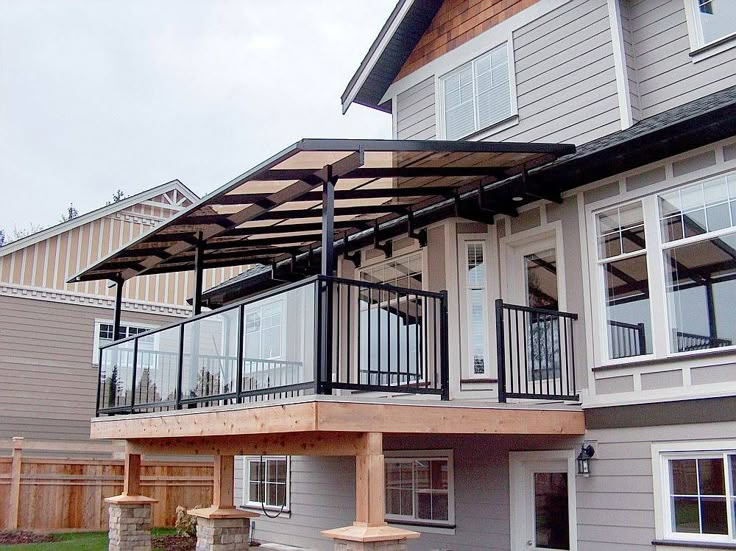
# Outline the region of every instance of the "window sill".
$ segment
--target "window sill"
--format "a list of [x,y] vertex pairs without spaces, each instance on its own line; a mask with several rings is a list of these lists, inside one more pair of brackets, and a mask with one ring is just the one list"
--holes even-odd
[[[280,508],[266,507],[266,512],[271,515],[279,514],[279,518],[284,518],[289,519],[291,516],[291,510],[287,508],[280,512]],[[238,509],[250,512],[259,513],[264,519],[269,517],[264,516],[262,507],[258,505],[239,505]]]
[[732,346],[730,347],[716,348],[694,352],[677,353],[669,356],[656,358],[650,356],[646,359],[599,365],[592,368],[592,372],[597,372],[632,367],[638,367],[690,361],[694,359],[713,357],[724,357],[736,355],[736,347]]
[[495,378],[467,378],[465,379],[461,379],[460,382],[462,384],[495,384],[499,381]]
[[517,113],[490,126],[489,126],[462,137],[456,139],[459,140],[475,140],[479,141],[487,138],[502,131],[513,127],[519,124],[519,118]]
[[695,541],[671,540],[655,540],[651,543],[656,546],[661,546],[683,548],[710,549],[717,549],[736,550],[736,543],[707,542]]
[[394,520],[387,518],[386,521],[389,525],[406,529],[413,529],[418,532],[440,534],[451,535],[455,535],[455,530],[456,526],[453,524],[438,524],[409,521],[404,521]]
[[714,56],[730,49],[736,47],[736,33],[733,33],[722,38],[700,47],[690,52],[689,56],[691,57],[693,63],[699,62]]

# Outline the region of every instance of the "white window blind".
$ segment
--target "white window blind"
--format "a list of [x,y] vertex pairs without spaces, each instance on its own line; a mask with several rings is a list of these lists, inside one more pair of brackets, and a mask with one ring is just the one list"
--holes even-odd
[[444,108],[445,138],[451,140],[458,139],[507,119],[512,113],[511,86],[507,43],[504,43],[454,71],[441,79],[444,92]]

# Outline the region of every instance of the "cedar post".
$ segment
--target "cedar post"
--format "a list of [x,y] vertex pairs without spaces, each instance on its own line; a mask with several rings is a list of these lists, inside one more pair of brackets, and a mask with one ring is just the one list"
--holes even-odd
[[141,455],[128,452],[125,454],[124,477],[124,486],[122,495],[127,496],[137,496],[141,495],[140,490],[141,460]]
[[225,456],[221,455],[216,455],[214,460],[213,501],[212,506],[217,509],[234,509],[234,456],[230,455]]
[[10,500],[8,512],[8,529],[17,529],[19,525],[20,495],[21,472],[22,459],[23,437],[13,437],[12,463],[11,470]]
[[356,514],[355,525],[362,526],[385,526],[385,473],[382,437],[382,433],[365,433],[365,446],[361,453],[356,456]]

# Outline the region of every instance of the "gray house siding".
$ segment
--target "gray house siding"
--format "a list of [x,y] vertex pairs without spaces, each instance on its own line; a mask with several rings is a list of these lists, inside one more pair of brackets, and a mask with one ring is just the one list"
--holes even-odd
[[684,0],[627,0],[633,46],[635,51],[642,115],[648,117],[736,84],[736,74],[733,70],[736,59],[736,49],[731,49],[694,63],[691,54]]
[[[518,110],[518,124],[492,135],[487,139],[497,141],[535,141],[583,143],[620,129],[620,121],[610,24],[606,0],[575,0],[516,30],[513,34],[514,57]],[[430,77],[399,95],[397,99],[396,120],[398,138],[414,138],[431,139],[436,137],[436,119],[434,77]]]
[[[89,440],[90,418],[94,416],[98,368],[92,365],[95,319],[110,320],[112,313],[109,308],[69,304],[0,295],[0,405],[0,439],[16,436],[48,440]],[[175,318],[123,311],[122,322],[161,326],[173,322]]]

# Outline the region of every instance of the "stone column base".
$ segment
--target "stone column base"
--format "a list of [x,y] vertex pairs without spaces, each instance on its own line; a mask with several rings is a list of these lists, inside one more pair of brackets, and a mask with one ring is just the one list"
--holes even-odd
[[158,501],[144,496],[128,496],[123,495],[105,499],[109,507],[109,551],[151,551],[152,505]]
[[335,543],[334,551],[407,551],[408,547],[407,540],[419,538],[420,533],[387,526],[378,526],[366,527],[358,525],[321,532],[323,536],[333,539]]
[[197,534],[196,551],[240,551],[249,549],[250,518],[258,517],[258,514],[234,509],[226,509],[209,508],[188,510],[188,514],[197,517]]

